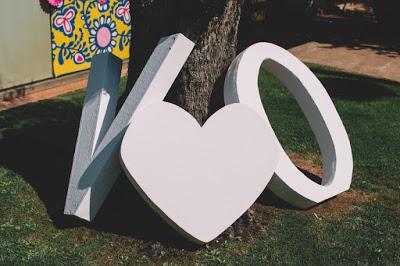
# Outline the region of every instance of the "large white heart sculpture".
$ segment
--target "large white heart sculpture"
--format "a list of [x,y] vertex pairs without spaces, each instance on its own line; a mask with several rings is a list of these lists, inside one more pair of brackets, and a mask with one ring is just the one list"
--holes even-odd
[[272,130],[254,110],[242,104],[228,105],[214,114],[202,128],[191,115],[177,106],[164,102],[160,102],[146,108],[135,117],[125,135],[121,147],[121,162],[127,175],[145,200],[169,223],[185,236],[199,243],[206,243],[217,237],[242,215],[256,200],[266,187],[271,178],[279,160],[278,144]]

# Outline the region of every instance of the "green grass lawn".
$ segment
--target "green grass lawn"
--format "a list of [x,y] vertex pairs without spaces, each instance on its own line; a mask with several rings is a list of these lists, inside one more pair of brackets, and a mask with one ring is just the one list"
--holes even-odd
[[[276,198],[268,192],[264,193],[252,209],[252,219],[243,219],[216,241],[205,246],[194,246],[176,233],[148,208],[124,176],[120,177],[94,222],[89,224],[62,214],[84,94],[83,90],[52,99],[28,105],[0,113],[0,265],[21,264],[119,264],[162,263],[166,265],[183,264],[307,264],[335,265],[340,264],[400,264],[400,84],[345,73],[327,68],[312,66],[313,70],[323,82],[332,97],[348,131],[353,147],[355,169],[352,190],[309,210],[296,210]],[[296,103],[288,92],[277,80],[265,73],[261,73],[260,80],[261,94],[270,119],[284,147],[303,170],[315,175],[320,172],[321,163],[318,146],[308,124]]]

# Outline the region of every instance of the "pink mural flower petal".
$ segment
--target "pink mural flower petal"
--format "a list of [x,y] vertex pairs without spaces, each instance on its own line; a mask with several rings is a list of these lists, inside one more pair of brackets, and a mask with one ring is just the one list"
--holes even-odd
[[48,3],[53,6],[57,7],[64,1],[62,0],[48,0]]

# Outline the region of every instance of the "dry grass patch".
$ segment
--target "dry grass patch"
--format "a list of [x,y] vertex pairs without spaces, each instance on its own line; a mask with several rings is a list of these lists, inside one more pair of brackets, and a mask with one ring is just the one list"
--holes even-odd
[[307,211],[308,214],[314,216],[318,219],[322,219],[324,217],[333,217],[335,218],[342,217],[354,210],[359,209],[363,203],[375,200],[374,195],[372,194],[368,194],[364,192],[356,190],[349,190],[349,191],[342,193],[337,196],[318,205],[312,208]]
[[[342,193],[337,196],[318,205],[308,210],[307,213],[313,216],[318,219],[320,219],[325,216],[336,217],[341,217],[358,208],[363,203],[371,201],[377,199],[373,193],[366,193],[359,190],[349,190],[349,191]],[[310,154],[304,155],[293,152],[287,152],[290,158],[298,168],[322,180],[323,176],[323,170],[321,157],[317,155]]]

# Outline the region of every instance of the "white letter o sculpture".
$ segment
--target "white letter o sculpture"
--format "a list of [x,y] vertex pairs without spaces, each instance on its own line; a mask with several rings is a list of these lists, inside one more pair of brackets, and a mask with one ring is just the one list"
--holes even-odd
[[245,104],[257,111],[269,126],[271,126],[261,101],[258,85],[258,77],[261,66],[279,79],[289,90],[294,96],[305,115],[315,135],[322,153],[324,167],[323,168],[324,177],[321,186],[305,176],[293,163],[280,144],[280,160],[273,177],[268,185],[269,189],[280,198],[298,208],[308,208],[332,197],[349,189],[352,180],[353,162],[350,142],[347,133],[331,99],[322,84],[307,66],[287,51],[280,47],[269,43],[257,43],[244,51],[233,61],[226,76],[224,94],[226,104],[239,103]]

